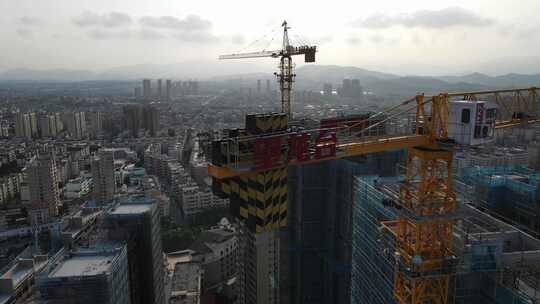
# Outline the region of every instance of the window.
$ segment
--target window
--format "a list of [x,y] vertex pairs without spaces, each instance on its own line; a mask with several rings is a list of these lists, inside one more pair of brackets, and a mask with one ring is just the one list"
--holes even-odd
[[488,109],[486,112],[486,122],[489,123],[494,123],[497,115],[497,109]]
[[470,109],[462,109],[461,120],[462,123],[467,124],[470,122]]
[[481,132],[481,126],[475,126],[474,134],[474,138],[480,138]]
[[482,137],[488,137],[488,133],[489,129],[487,126],[484,126],[482,130]]

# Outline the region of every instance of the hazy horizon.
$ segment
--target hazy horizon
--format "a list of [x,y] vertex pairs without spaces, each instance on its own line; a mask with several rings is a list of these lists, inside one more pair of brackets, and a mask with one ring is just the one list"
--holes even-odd
[[[221,54],[279,48],[281,40],[280,24],[285,18],[291,26],[291,41],[295,44],[309,43],[318,45],[317,64],[351,66],[403,75],[452,75],[479,72],[495,75],[510,73],[540,73],[540,62],[537,51],[540,46],[540,22],[535,13],[540,10],[540,2],[532,0],[520,1],[519,6],[509,0],[494,2],[487,0],[465,1],[433,1],[416,0],[405,2],[383,0],[372,3],[334,0],[331,4],[303,1],[287,2],[288,9],[284,11],[279,4],[236,1],[216,2],[208,0],[184,3],[160,0],[149,3],[123,0],[113,1],[98,0],[84,3],[66,0],[20,1],[0,0],[0,10],[7,12],[0,22],[0,38],[3,42],[0,71],[20,68],[41,70],[58,69],[101,71],[142,64],[164,64],[199,61],[216,64],[215,70],[224,69],[216,57]],[[265,69],[274,68],[277,63],[271,59],[243,60],[246,65],[256,65]]]

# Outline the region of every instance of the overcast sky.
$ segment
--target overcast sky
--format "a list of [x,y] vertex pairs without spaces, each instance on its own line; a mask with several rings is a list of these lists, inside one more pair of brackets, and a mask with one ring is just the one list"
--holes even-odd
[[[440,67],[473,65],[503,58],[537,56],[540,45],[540,0],[470,0],[346,1],[282,1],[154,0],[150,1],[126,0],[0,0],[0,57],[0,69],[23,68],[45,69],[60,68],[101,70],[114,67],[138,64],[215,60],[219,54],[279,47],[281,20],[286,19],[292,27],[291,38],[293,43],[307,42],[319,45],[318,63],[346,65],[399,71],[403,67],[418,65],[419,73]],[[275,64],[270,58],[263,62]]]

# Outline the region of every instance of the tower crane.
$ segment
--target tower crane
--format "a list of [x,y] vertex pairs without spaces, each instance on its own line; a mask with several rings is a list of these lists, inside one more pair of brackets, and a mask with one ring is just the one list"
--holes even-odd
[[304,55],[304,61],[309,63],[315,61],[316,46],[303,45],[297,47],[290,44],[288,32],[290,28],[285,20],[282,24],[283,32],[282,49],[280,50],[242,53],[223,55],[219,56],[219,60],[228,59],[259,58],[265,57],[280,58],[279,73],[274,73],[277,77],[280,86],[281,98],[281,111],[291,118],[291,96],[295,75],[293,72],[293,65],[292,56],[299,55]]

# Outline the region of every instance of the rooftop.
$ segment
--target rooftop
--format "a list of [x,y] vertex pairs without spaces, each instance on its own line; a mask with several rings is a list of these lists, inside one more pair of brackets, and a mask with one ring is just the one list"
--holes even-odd
[[155,199],[150,198],[140,195],[133,195],[128,197],[126,201],[121,202],[121,203],[114,206],[109,212],[109,214],[114,215],[128,215],[145,213],[151,211],[153,206],[156,201]]
[[33,263],[22,263],[18,262],[9,270],[3,274],[0,278],[3,279],[10,279],[13,281],[13,285],[15,286],[19,284],[27,275],[32,274],[34,270],[34,266]]
[[184,304],[191,303],[199,303],[200,289],[200,283],[202,271],[200,264],[193,262],[188,262],[184,263],[175,263],[174,272],[172,277],[170,303],[180,303]]
[[117,215],[138,214],[148,212],[152,209],[150,204],[121,204],[113,209],[110,213],[110,214]]
[[82,249],[64,255],[64,259],[49,272],[48,277],[52,278],[71,277],[94,276],[106,273],[110,270],[112,263],[118,255],[122,247],[118,244],[113,242],[114,243],[104,243],[97,247]]
[[114,256],[108,255],[96,255],[94,256],[75,256],[70,258],[66,260],[61,264],[55,270],[49,274],[49,277],[54,278],[61,277],[84,276],[92,276],[107,272],[109,269],[114,258]]
[[234,231],[226,229],[218,228],[219,229],[214,229],[202,232],[198,238],[188,247],[197,253],[201,254],[208,253],[212,252],[212,249],[207,245],[211,244],[222,243],[230,239],[235,236]]

